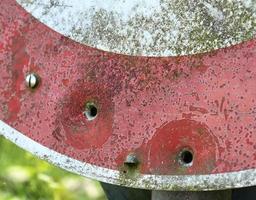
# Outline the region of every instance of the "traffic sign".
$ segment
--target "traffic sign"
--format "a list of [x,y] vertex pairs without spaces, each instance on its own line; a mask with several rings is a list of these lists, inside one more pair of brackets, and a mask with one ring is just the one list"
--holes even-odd
[[0,130],[1,134],[21,147],[58,166],[81,175],[104,182],[138,188],[161,190],[212,190],[242,187],[256,185],[256,137],[255,133],[256,69],[255,11],[256,7],[251,1],[234,1],[226,3],[211,3],[195,1],[195,5],[184,1],[174,4],[159,0],[149,1],[136,0],[130,1],[117,1],[110,0],[102,2],[94,1],[50,1],[2,0],[0,10]]

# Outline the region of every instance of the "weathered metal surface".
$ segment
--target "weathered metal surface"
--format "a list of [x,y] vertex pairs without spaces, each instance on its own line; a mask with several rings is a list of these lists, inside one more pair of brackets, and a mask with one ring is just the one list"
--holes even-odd
[[115,170],[105,168],[77,160],[48,148],[38,143],[21,133],[6,124],[2,121],[0,121],[0,131],[2,135],[22,148],[23,148],[39,157],[56,165],[62,168],[81,175],[104,182],[128,187],[139,188],[146,188],[150,190],[167,190],[178,191],[182,190],[191,191],[199,191],[218,190],[244,187],[254,185],[256,185],[256,169],[245,170],[238,172],[221,173],[205,175],[159,175],[141,174],[137,176],[125,176],[122,172]]
[[[133,187],[169,190],[211,190],[256,185],[256,164],[255,105],[256,95],[255,91],[256,75],[256,40],[252,39],[238,45],[202,54],[172,57],[140,57],[123,55],[106,52],[77,43],[52,30],[34,18],[13,0],[1,0],[0,16],[0,133],[20,146],[57,165],[74,172],[105,182]],[[34,90],[26,87],[26,75],[34,73],[40,76],[39,84]],[[139,165],[128,165],[124,163],[127,155],[135,154]],[[184,156],[182,152],[191,152],[192,162]]]
[[106,0],[102,1],[92,0],[88,1],[82,0],[18,0],[16,1],[42,22],[53,29],[74,40],[93,47],[112,52],[133,55],[156,56],[172,56],[206,52],[211,50],[229,46],[251,39],[256,32],[256,0],[224,0],[218,1],[214,0],[171,0]]

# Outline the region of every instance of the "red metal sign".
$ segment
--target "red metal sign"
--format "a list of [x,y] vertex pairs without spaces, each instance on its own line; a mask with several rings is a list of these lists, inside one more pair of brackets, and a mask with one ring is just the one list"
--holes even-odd
[[0,132],[6,137],[27,150],[64,168],[88,177],[107,182],[135,187],[172,190],[180,189],[193,190],[204,190],[256,185],[256,124],[256,94],[255,90],[256,78],[256,40],[252,39],[237,45],[201,54],[167,57],[143,57],[118,54],[100,50],[75,42],[52,30],[37,20],[13,0],[1,0],[0,5],[0,78]]

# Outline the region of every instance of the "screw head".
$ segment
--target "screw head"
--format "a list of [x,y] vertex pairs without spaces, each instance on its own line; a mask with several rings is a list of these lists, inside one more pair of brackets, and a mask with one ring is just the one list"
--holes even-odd
[[36,74],[32,73],[31,73],[27,75],[25,81],[26,79],[26,86],[32,89],[36,88],[38,86],[39,82],[39,78]]
[[135,166],[137,166],[139,163],[139,161],[136,155],[134,154],[129,154],[128,156],[127,154],[126,160],[125,158],[124,164],[130,167]]

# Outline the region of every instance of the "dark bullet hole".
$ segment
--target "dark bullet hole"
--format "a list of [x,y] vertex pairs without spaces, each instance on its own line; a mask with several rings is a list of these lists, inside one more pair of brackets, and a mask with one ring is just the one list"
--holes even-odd
[[192,152],[186,149],[182,151],[181,152],[179,156],[179,160],[180,164],[187,167],[192,166],[194,157]]
[[89,121],[93,120],[97,117],[98,113],[98,109],[95,104],[91,103],[87,103],[86,106],[86,108],[84,114]]

